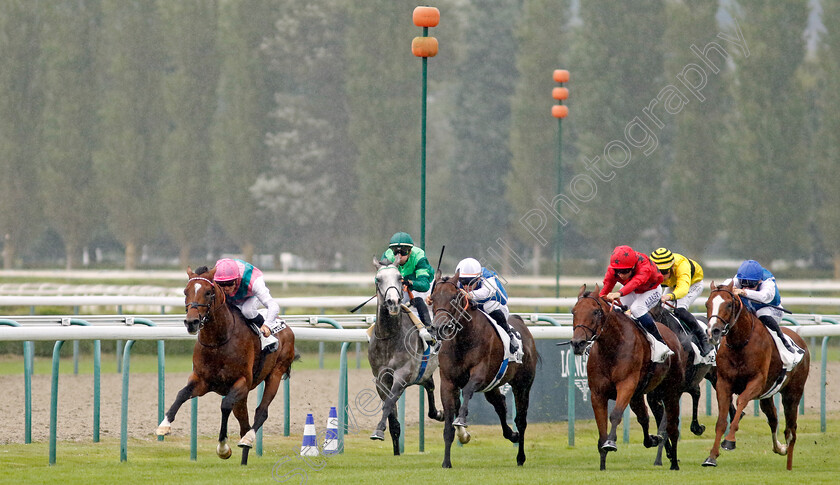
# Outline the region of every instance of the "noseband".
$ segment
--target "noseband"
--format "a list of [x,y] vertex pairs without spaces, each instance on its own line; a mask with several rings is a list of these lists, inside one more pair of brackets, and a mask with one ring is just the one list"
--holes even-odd
[[590,338],[585,339],[585,341],[589,346],[598,338],[603,330],[606,319],[606,316],[602,308],[598,299],[589,295],[585,296],[581,296],[578,300],[585,299],[590,299],[596,302],[598,308],[596,311],[596,316],[600,318],[600,323],[597,324],[597,331],[589,326],[582,324],[573,325],[573,330],[579,327],[582,328],[591,334]]

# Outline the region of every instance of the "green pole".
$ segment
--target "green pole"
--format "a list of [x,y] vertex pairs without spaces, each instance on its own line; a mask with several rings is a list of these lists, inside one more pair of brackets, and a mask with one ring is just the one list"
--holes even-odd
[[[426,190],[426,140],[427,92],[427,57],[422,57],[422,78],[421,109],[421,194],[420,217],[420,244],[423,249],[426,249],[425,232],[425,212]],[[423,37],[428,36],[428,27],[423,27]]]
[[[30,341],[25,341],[23,344],[24,368],[25,400],[25,444],[31,444],[31,419],[32,415],[31,396],[32,353],[34,344]],[[19,327],[21,325],[13,320],[0,319],[0,325]]]
[[121,416],[120,462],[127,462],[127,425],[128,397],[130,370],[130,352],[135,341],[130,339],[126,341],[123,354],[123,364],[122,368],[123,380],[122,393]]
[[57,410],[58,388],[59,365],[60,357],[60,350],[63,345],[64,341],[56,341],[53,352],[52,369],[51,394],[50,405],[50,426],[49,449],[49,465],[54,465],[56,462],[56,446],[57,424]]

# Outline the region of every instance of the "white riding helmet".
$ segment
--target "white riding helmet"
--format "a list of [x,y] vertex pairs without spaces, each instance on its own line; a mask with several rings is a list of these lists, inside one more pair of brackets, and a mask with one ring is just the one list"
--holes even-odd
[[476,259],[472,258],[466,258],[459,262],[456,268],[456,272],[459,272],[459,278],[477,278],[481,273],[481,265]]

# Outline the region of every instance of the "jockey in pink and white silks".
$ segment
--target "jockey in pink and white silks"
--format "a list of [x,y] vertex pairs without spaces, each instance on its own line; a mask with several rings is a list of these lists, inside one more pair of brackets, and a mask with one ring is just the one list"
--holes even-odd
[[[279,306],[272,297],[265,283],[262,272],[251,264],[241,260],[225,258],[216,261],[214,280],[224,292],[228,302],[238,307],[247,321],[259,329],[262,350],[273,353],[278,347],[278,341],[274,334],[282,328],[283,320],[276,320],[280,310]],[[266,317],[262,316],[259,312],[260,304],[266,308]]]

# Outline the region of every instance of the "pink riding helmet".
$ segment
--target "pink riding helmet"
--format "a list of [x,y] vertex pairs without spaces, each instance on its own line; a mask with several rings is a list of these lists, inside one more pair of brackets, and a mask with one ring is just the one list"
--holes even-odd
[[218,282],[222,282],[235,280],[240,277],[238,266],[234,260],[225,258],[216,262],[216,271],[214,277],[214,281]]

